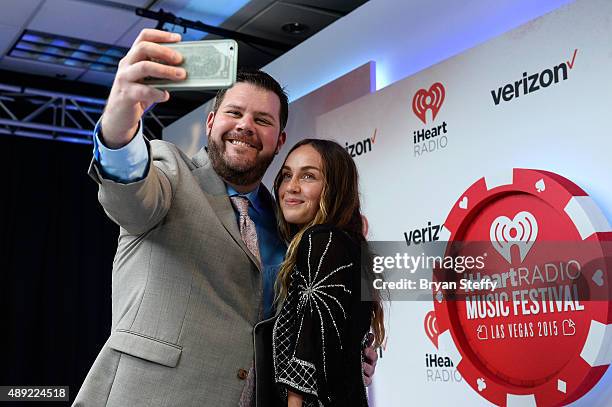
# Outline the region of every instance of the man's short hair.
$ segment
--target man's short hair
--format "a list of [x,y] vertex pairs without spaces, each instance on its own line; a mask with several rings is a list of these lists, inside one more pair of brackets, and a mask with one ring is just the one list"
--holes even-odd
[[[270,75],[262,71],[258,70],[241,69],[237,72],[236,83],[242,82],[251,84],[265,90],[271,91],[279,97],[280,103],[280,110],[279,114],[280,124],[280,131],[284,130],[288,119],[288,98],[286,93],[279,83]],[[216,96],[215,102],[213,110],[216,113],[222,102],[228,88],[219,90]]]

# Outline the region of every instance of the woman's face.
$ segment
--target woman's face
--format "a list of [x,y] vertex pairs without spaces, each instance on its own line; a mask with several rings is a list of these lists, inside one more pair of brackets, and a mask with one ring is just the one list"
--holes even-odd
[[299,225],[304,225],[313,219],[318,211],[324,182],[323,181],[322,162],[320,154],[310,145],[307,144],[295,149],[288,157],[281,171],[281,181],[278,192],[280,204],[284,219],[289,223]]

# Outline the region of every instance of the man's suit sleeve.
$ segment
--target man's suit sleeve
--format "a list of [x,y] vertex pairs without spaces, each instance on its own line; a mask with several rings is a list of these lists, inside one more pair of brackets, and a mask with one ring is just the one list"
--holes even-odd
[[168,143],[156,142],[154,152],[150,142],[145,140],[149,158],[144,178],[134,182],[124,183],[106,178],[95,158],[91,162],[88,173],[99,185],[98,199],[109,217],[116,223],[131,234],[136,235],[145,233],[159,223],[166,215],[170,207],[173,194],[172,183],[177,177],[180,154]]

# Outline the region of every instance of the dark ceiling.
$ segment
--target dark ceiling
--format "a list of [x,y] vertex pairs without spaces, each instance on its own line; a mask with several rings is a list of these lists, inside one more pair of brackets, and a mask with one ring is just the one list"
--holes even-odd
[[[102,107],[97,100],[91,105],[86,98],[71,99],[71,94],[105,100],[115,75],[111,67],[105,73],[79,63],[70,65],[46,54],[39,47],[27,52],[21,51],[19,40],[26,31],[62,39],[90,41],[106,46],[114,46],[126,50],[143,28],[161,28],[168,31],[180,32],[185,40],[215,39],[223,37],[183,26],[192,26],[197,22],[227,30],[224,37],[237,39],[239,44],[238,67],[260,68],[366,2],[368,0],[251,0],[219,0],[213,1],[167,0],[4,0],[0,17],[0,134],[88,141],[87,133],[92,127],[91,122],[96,120]],[[214,96],[214,92],[175,92],[168,103],[157,105],[154,112],[158,119],[149,125],[151,135],[158,137],[161,133],[160,123],[164,125],[191,111]],[[246,41],[236,38],[244,34],[258,38]],[[75,128],[64,134],[57,128],[62,126]],[[156,20],[161,9],[166,14],[163,21]],[[280,43],[273,47],[266,40]],[[47,94],[40,90],[60,93]],[[141,17],[148,13],[152,18]],[[68,116],[62,116],[68,110]]]

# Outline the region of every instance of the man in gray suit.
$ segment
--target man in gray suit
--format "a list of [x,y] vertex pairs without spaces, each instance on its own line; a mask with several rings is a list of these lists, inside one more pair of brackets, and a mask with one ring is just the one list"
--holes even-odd
[[[191,159],[170,143],[145,140],[140,129],[141,116],[155,103],[167,101],[170,94],[142,84],[143,79],[150,76],[174,80],[185,79],[185,71],[180,67],[161,64],[178,65],[182,59],[178,53],[159,44],[180,41],[180,35],[147,29],[142,31],[120,65],[104,113],[96,129],[94,157],[89,173],[99,185],[99,200],[109,217],[120,226],[118,247],[113,266],[111,334],[94,363],[75,400],[76,406],[246,406],[252,403],[253,327],[272,312],[272,290],[276,270],[283,257],[285,248],[276,233],[271,195],[260,182],[270,163],[285,141],[284,127],[287,120],[287,97],[278,83],[268,75],[260,71],[240,73],[234,86],[218,95],[214,109],[207,118],[208,153],[203,149]],[[230,200],[234,195],[248,199],[248,217],[255,223],[260,252],[254,253],[246,245],[238,225],[239,213]],[[369,349],[370,364],[364,365],[367,377],[372,375],[377,356]]]

